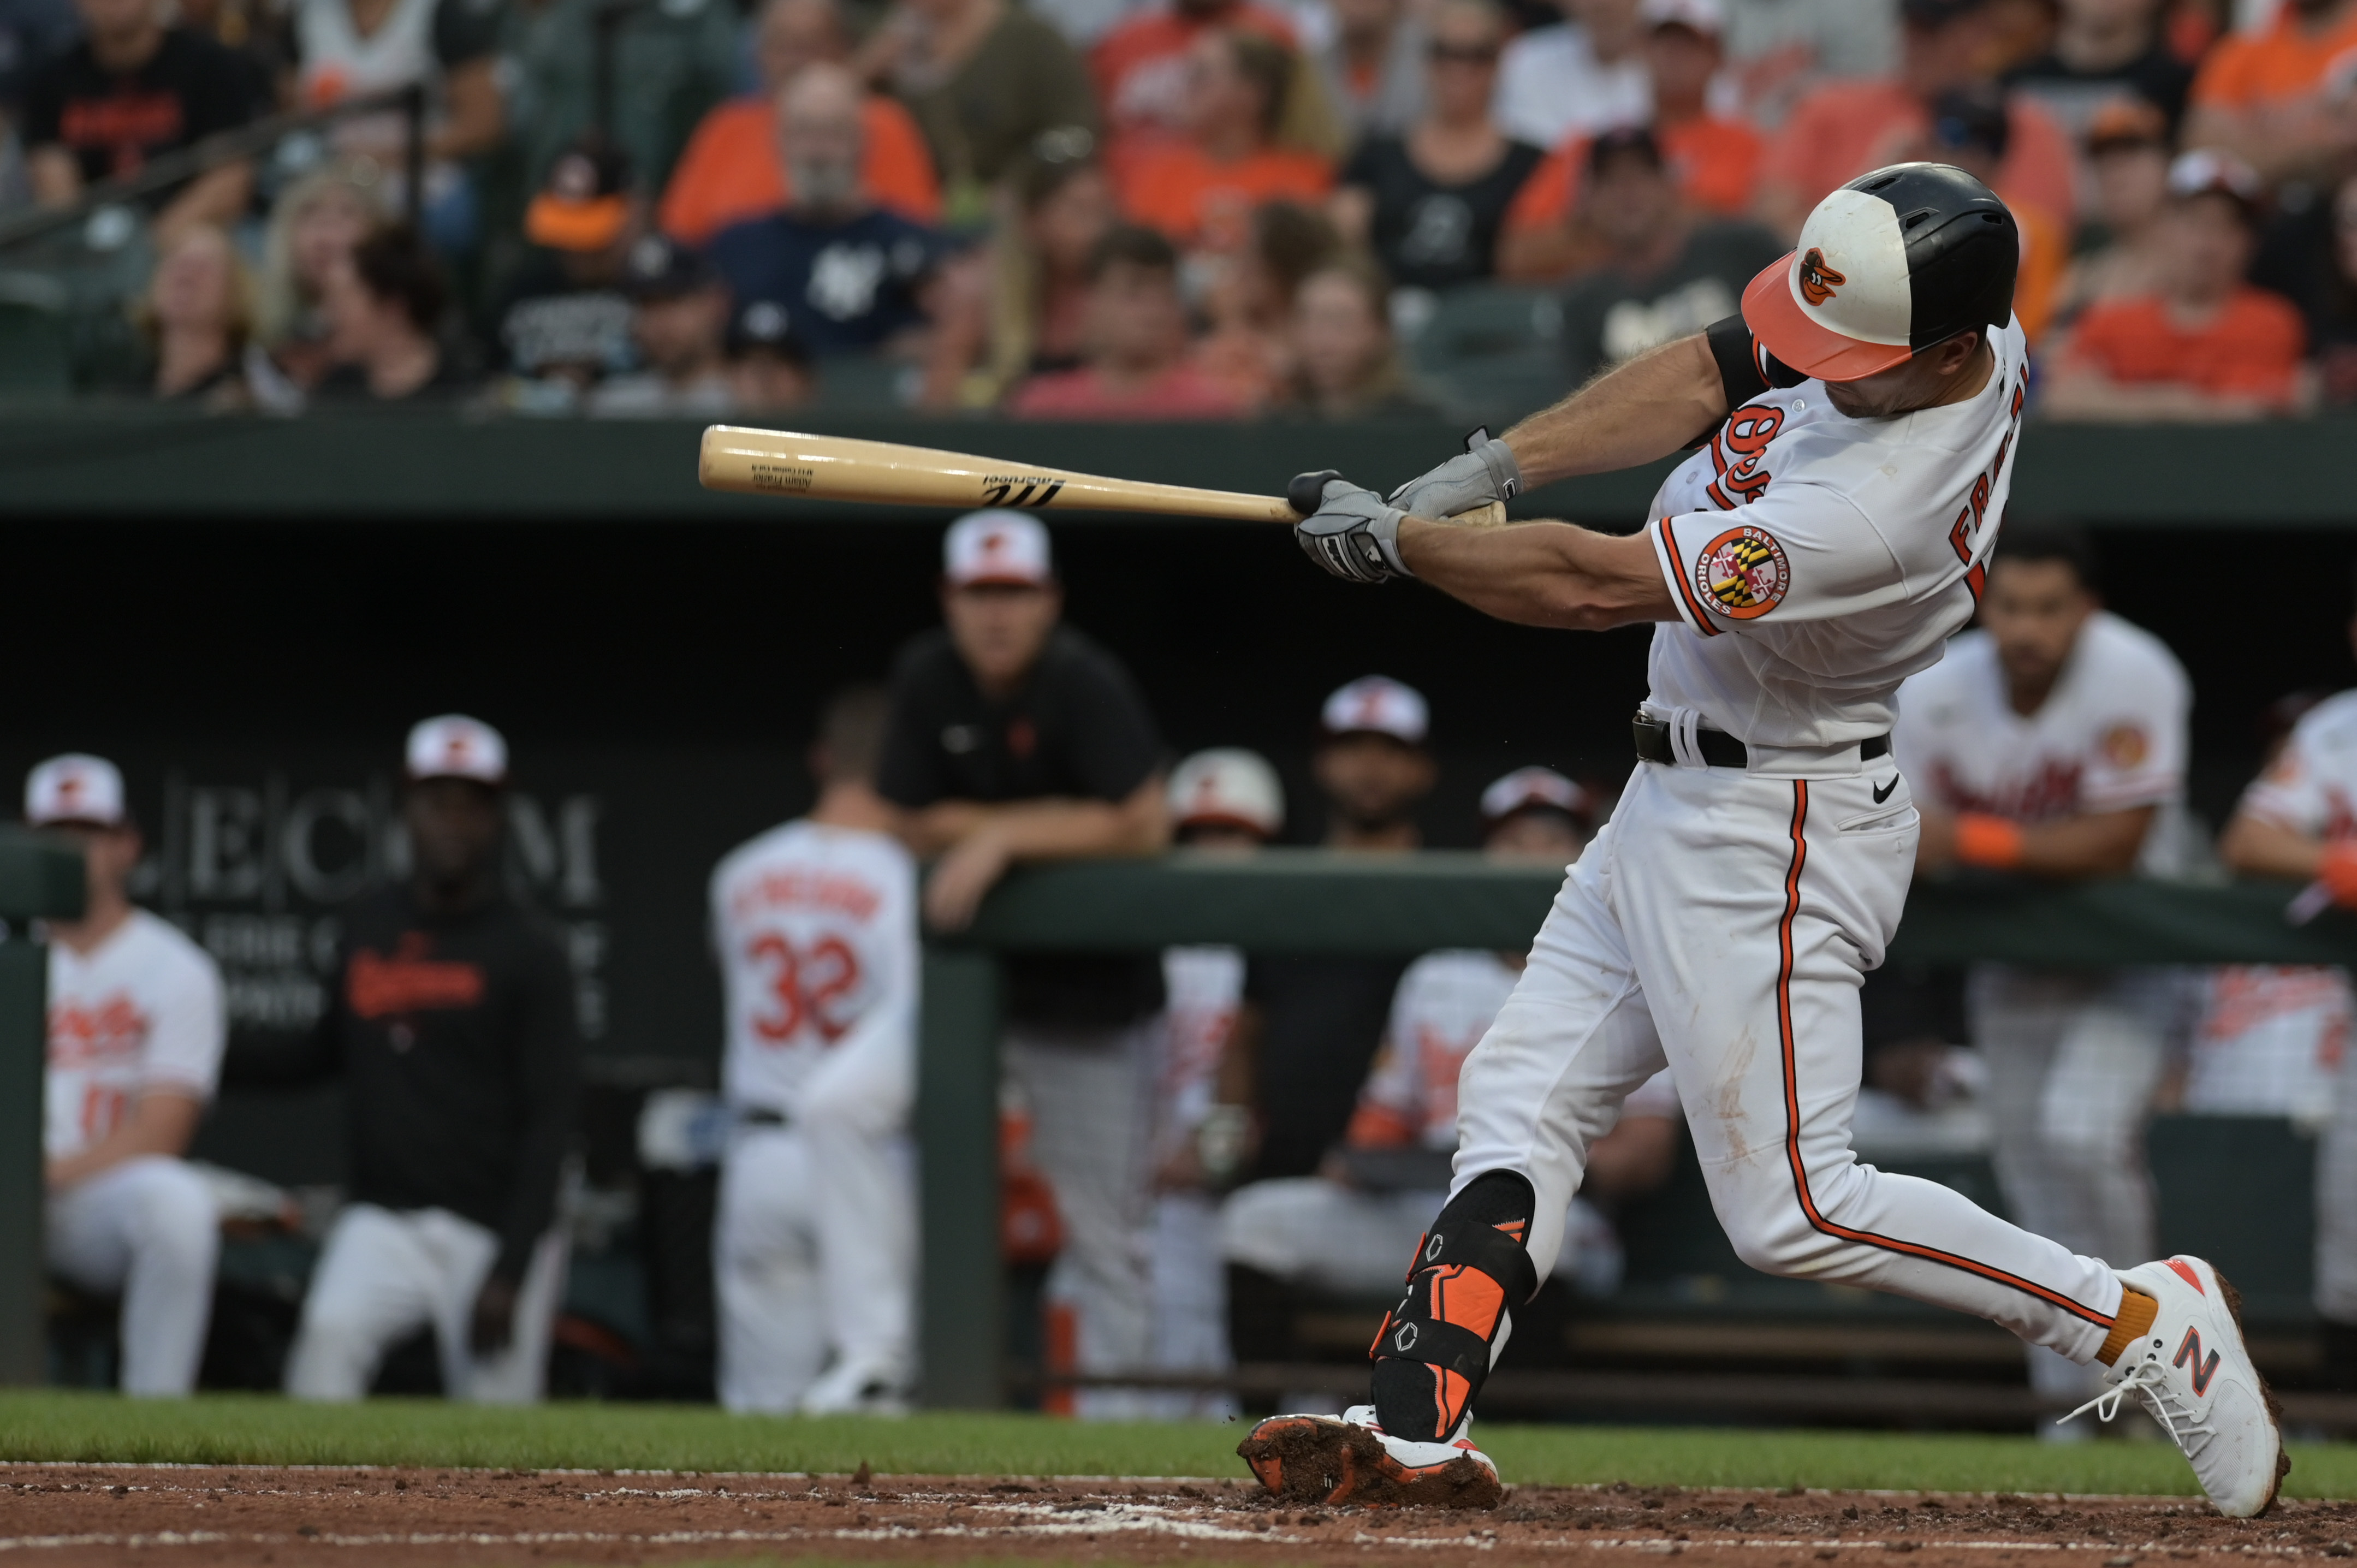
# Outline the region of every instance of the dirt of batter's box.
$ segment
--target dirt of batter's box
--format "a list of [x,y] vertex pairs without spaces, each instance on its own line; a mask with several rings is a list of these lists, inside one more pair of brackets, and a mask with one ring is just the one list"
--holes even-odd
[[2261,1521],[2225,1521],[2192,1499],[2089,1499],[2050,1497],[1520,1487],[1493,1512],[1275,1506],[1250,1480],[1177,1482],[718,1474],[0,1465],[0,1559],[30,1568],[135,1562],[153,1568],[260,1563],[274,1568],[708,1563],[730,1561],[1359,1563],[1581,1560],[1599,1565],[1650,1554],[1690,1557],[1695,1568],[1861,1568],[1907,1555],[1907,1568],[2152,1568],[2227,1553],[2288,1558],[2351,1558],[2357,1540],[2357,1504],[2289,1501]]

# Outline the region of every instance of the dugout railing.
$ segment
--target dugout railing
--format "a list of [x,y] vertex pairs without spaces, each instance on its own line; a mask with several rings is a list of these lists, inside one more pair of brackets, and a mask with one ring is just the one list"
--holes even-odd
[[[1000,1259],[998,1134],[999,955],[1021,951],[1148,951],[1186,943],[1225,943],[1263,954],[1411,955],[1443,947],[1526,949],[1561,884],[1560,873],[1493,865],[1472,854],[1441,853],[1378,859],[1278,849],[1247,859],[1186,855],[1032,867],[1015,874],[987,899],[970,931],[927,946],[917,1122],[922,1218],[921,1398],[928,1406],[988,1408],[1006,1402],[1006,1273]],[[2357,919],[2333,911],[2303,927],[2284,918],[2292,887],[2266,882],[2203,886],[2126,879],[2062,886],[1971,876],[1918,885],[1890,956],[1893,962],[1951,963],[1992,960],[2057,968],[2230,963],[2340,964],[2357,960]],[[1996,1389],[1957,1396],[1997,1414],[2028,1414],[2027,1391]],[[1613,1401],[1610,1378],[1563,1380],[1563,1395]],[[1922,1402],[1921,1391],[1886,1385],[1877,1396],[1900,1405]],[[1637,1401],[1663,1391],[1639,1380],[1620,1391]],[[1720,1381],[1717,1409],[1737,1402]]]

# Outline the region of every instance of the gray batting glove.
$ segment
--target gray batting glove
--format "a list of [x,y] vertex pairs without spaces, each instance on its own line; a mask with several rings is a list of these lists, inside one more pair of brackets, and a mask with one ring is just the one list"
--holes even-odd
[[1303,551],[1331,575],[1353,583],[1378,584],[1390,578],[1414,576],[1399,554],[1398,528],[1405,514],[1386,503],[1376,493],[1336,478],[1323,484],[1318,509],[1296,526],[1296,537]]
[[1412,515],[1430,519],[1446,519],[1493,501],[1502,503],[1516,498],[1523,486],[1515,456],[1504,441],[1490,436],[1485,426],[1468,435],[1466,451],[1396,489],[1388,499],[1393,505]]

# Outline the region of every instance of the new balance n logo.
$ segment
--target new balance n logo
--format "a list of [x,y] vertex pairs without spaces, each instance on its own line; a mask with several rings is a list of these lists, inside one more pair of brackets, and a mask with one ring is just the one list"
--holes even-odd
[[2204,1359],[2201,1342],[2198,1328],[2190,1326],[2172,1364],[2180,1369],[2190,1368],[2193,1391],[2197,1396],[2205,1396],[2219,1365],[2220,1354],[2212,1349]]

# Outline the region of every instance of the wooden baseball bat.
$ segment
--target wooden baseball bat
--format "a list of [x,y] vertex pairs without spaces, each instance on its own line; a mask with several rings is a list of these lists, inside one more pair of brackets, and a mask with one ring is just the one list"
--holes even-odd
[[[929,505],[963,509],[992,507],[1135,512],[1293,524],[1303,515],[1287,499],[1099,476],[894,443],[720,424],[706,427],[701,442],[699,479],[706,489],[827,500]],[[1456,520],[1471,524],[1504,521],[1503,508],[1495,503]]]

